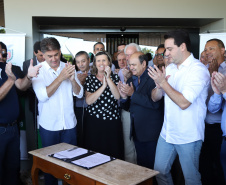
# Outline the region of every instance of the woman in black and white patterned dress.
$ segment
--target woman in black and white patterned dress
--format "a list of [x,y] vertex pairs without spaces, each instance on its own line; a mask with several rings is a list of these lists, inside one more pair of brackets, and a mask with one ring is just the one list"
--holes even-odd
[[85,117],[84,128],[84,136],[85,148],[114,157],[121,159],[125,158],[124,157],[124,151],[122,130],[122,126],[118,104],[118,100],[120,97],[117,86],[119,79],[118,75],[111,72],[111,66],[112,64],[110,56],[105,52],[98,52],[94,58],[92,75],[88,76],[85,83],[84,87],[86,99],[88,106],[86,110],[87,113]]

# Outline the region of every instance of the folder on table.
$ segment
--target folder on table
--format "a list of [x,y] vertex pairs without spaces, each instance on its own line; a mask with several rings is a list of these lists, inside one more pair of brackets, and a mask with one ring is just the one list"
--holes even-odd
[[56,159],[62,160],[69,163],[74,164],[78,166],[82,167],[89,170],[90,169],[105,163],[106,163],[116,159],[114,158],[103,154],[92,152],[94,151],[89,151],[89,150],[77,147],[75,147],[70,149],[58,152],[54,154],[48,155],[51,157],[58,158]]

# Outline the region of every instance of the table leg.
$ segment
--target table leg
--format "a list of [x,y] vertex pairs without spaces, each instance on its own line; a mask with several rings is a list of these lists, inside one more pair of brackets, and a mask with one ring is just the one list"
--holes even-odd
[[35,167],[37,166],[33,163],[35,162],[33,162],[32,170],[31,171],[32,181],[33,185],[38,185],[38,177],[39,169]]

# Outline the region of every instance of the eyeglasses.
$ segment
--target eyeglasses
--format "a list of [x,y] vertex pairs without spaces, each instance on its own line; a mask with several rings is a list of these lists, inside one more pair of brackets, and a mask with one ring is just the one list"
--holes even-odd
[[159,56],[163,57],[165,55],[163,53],[159,53],[154,55],[157,57]]
[[3,50],[4,51],[0,51],[0,53],[1,53],[3,58],[6,58],[7,56],[7,52]]
[[167,59],[168,59],[168,56],[165,56],[162,58]]

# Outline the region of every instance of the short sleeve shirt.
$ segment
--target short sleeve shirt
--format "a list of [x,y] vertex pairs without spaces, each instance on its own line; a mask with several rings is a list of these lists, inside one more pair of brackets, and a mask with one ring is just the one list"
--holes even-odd
[[[8,93],[2,101],[0,101],[0,123],[10,123],[14,121],[18,118],[19,114],[19,105],[18,98],[15,85],[13,85],[11,89],[10,89]],[[0,66],[0,86],[1,86],[8,80],[8,76],[7,75],[5,72],[6,63],[2,63],[1,61]],[[17,76],[16,77],[17,79]]]
[[[118,105],[118,100],[116,100],[110,90],[109,86],[107,86],[104,91],[98,99],[92,104],[87,106],[86,110],[88,114],[104,120],[116,120],[120,118],[119,110]],[[84,90],[88,92],[93,93],[99,89],[102,85],[102,82],[98,80],[98,79],[95,75],[91,75],[86,78],[85,86],[84,84]],[[119,78],[117,74],[111,74],[111,76],[110,76],[113,82],[117,85],[119,81]]]

